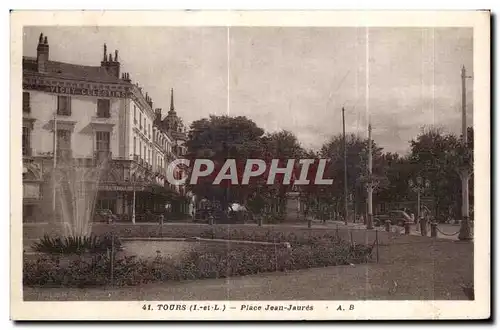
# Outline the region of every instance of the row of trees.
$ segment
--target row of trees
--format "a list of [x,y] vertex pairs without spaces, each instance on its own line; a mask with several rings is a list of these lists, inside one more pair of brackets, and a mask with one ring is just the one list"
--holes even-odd
[[[333,179],[333,184],[326,186],[308,185],[295,187],[306,205],[306,209],[325,212],[339,211],[343,210],[344,184],[344,143],[342,135],[335,135],[321,147],[319,151],[307,150],[302,147],[294,134],[288,131],[266,133],[251,120],[245,117],[211,116],[192,123],[187,146],[188,150],[187,159],[207,158],[213,160],[216,165],[216,170],[214,176],[199,179],[197,184],[188,187],[194,194],[220,203],[224,210],[229,203],[237,202],[245,205],[257,214],[265,211],[284,212],[287,193],[294,189],[293,185],[280,185],[281,178],[278,174],[275,185],[265,185],[266,175],[251,180],[249,185],[230,185],[228,180],[220,185],[212,185],[215,174],[227,159],[241,160],[238,164],[238,175],[242,175],[246,160],[254,158],[263,159],[269,164],[272,159],[280,159],[284,165],[288,159],[323,158],[328,160],[324,177]],[[417,137],[410,142],[410,152],[406,156],[385,151],[372,140],[373,162],[373,173],[378,183],[374,199],[375,205],[388,204],[396,202],[417,200],[409,185],[409,181],[419,177],[431,183],[424,195],[433,201],[432,207],[438,216],[452,215],[458,216],[461,186],[456,167],[472,165],[473,131],[469,128],[469,142],[465,150],[461,147],[460,138],[436,128],[424,128]],[[365,213],[368,141],[350,133],[346,138],[347,168],[347,183],[351,205],[360,215]],[[311,167],[308,178],[314,180],[316,164]],[[473,205],[473,181],[471,187],[471,205]],[[301,168],[297,168],[295,173],[297,178]]]

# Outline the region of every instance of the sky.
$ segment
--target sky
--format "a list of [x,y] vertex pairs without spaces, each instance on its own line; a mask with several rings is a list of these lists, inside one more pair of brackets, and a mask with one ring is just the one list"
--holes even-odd
[[[292,131],[305,148],[319,149],[332,135],[342,134],[342,106],[345,110],[346,132],[366,137],[368,121],[372,123],[372,139],[386,151],[404,153],[409,152],[409,141],[417,136],[423,126],[437,126],[450,133],[461,134],[461,84],[460,71],[463,64],[469,75],[473,76],[473,32],[471,28],[415,28],[315,27],[45,27],[24,27],[23,56],[35,56],[39,33],[47,35],[50,47],[50,60],[96,66],[100,65],[105,42],[109,52],[119,51],[122,72],[129,72],[133,83],[137,82],[152,97],[155,107],[162,108],[164,116],[169,109],[170,89],[174,89],[176,110],[186,124],[212,114],[246,115],[268,132],[284,129]],[[467,79],[467,125],[472,126],[473,100],[473,80]]]

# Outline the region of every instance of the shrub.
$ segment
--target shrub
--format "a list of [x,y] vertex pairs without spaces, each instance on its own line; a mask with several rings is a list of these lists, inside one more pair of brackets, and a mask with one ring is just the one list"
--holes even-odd
[[[371,254],[371,248],[361,245],[351,245],[339,240],[334,241],[327,239],[315,239],[309,244],[300,245],[293,249],[276,248],[272,246],[258,246],[238,245],[228,250],[226,246],[214,245],[202,246],[192,251],[180,260],[158,256],[153,260],[141,260],[134,257],[125,257],[116,259],[113,265],[114,273],[114,284],[120,286],[135,285],[145,283],[174,280],[189,280],[207,278],[219,278],[231,276],[239,276],[267,272],[296,270],[305,268],[344,265],[355,263],[367,262]],[[78,255],[67,264],[61,262],[61,257],[52,256],[39,258],[35,260],[24,259],[23,284],[31,286],[50,286],[81,287],[96,286],[110,284],[111,278],[111,263],[109,257],[105,254],[98,254],[89,259]]]
[[35,242],[32,246],[33,250],[37,252],[41,252],[51,254],[81,254],[90,252],[91,253],[101,253],[105,252],[109,249],[111,249],[113,242],[116,252],[122,249],[122,243],[118,237],[112,237],[111,233],[107,233],[100,236],[78,236],[56,237],[50,237],[49,235],[45,235],[39,242]]

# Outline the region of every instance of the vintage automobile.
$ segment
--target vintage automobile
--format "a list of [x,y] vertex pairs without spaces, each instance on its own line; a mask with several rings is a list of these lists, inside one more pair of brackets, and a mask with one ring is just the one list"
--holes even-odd
[[99,209],[95,211],[94,217],[94,221],[97,222],[108,222],[106,223],[116,222],[117,220],[116,214],[115,216],[110,209]]
[[412,218],[404,211],[400,210],[391,210],[389,212],[377,215],[374,215],[373,220],[374,227],[375,226],[383,226],[387,220],[390,220],[392,225],[404,226],[405,222],[413,222]]

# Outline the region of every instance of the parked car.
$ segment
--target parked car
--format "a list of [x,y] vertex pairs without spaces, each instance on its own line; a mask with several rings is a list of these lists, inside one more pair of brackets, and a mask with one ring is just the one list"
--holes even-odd
[[117,218],[116,215],[113,214],[111,210],[107,209],[99,209],[95,211],[94,221],[99,222],[108,222],[106,223],[116,222]]
[[404,211],[400,210],[393,210],[383,214],[375,215],[373,218],[374,226],[382,226],[388,220],[390,220],[392,225],[404,226],[405,222],[410,221],[412,221],[411,217]]

